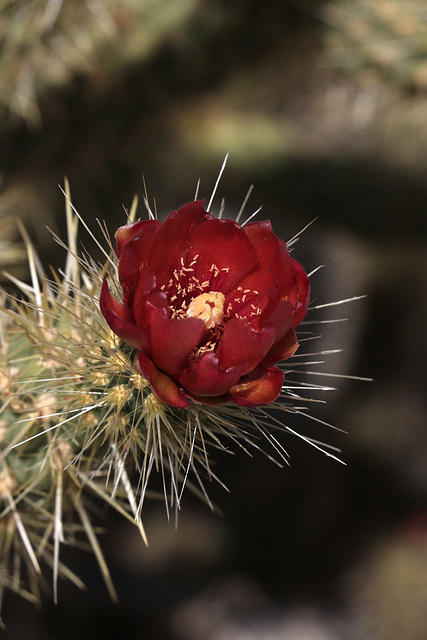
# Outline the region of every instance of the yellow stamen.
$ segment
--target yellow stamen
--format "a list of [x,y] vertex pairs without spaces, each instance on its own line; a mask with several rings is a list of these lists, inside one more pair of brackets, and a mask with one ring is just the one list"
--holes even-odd
[[211,292],[201,294],[192,300],[186,312],[186,316],[200,318],[205,324],[206,329],[211,329],[221,323],[223,318],[224,312],[223,312],[225,297],[222,292],[215,292],[211,291]]

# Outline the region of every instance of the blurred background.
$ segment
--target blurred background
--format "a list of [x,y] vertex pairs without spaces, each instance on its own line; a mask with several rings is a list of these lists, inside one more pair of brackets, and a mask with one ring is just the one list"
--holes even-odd
[[319,326],[323,337],[300,351],[343,348],[323,364],[306,366],[310,371],[375,378],[372,383],[295,372],[294,379],[337,387],[326,394],[327,404],[310,407],[311,414],[344,430],[345,434],[297,415],[286,417],[290,427],[341,449],[345,467],[286,434],[280,439],[290,453],[291,466],[281,469],[262,456],[214,454],[218,474],[231,491],[212,485],[208,492],[219,508],[215,514],[187,492],[177,530],[167,522],[162,502],[146,505],[145,522],[151,548],[143,548],[136,530],[109,515],[109,533],[102,539],[120,601],[112,606],[92,556],[64,547],[62,556],[89,587],[87,594],[61,582],[58,605],[53,607],[48,589],[42,610],[9,595],[4,602],[5,637],[13,639],[236,640],[422,640],[427,638],[427,416],[426,395],[427,237],[427,6],[422,0],[0,0],[0,262],[9,272],[19,258],[12,222],[22,218],[34,239],[44,264],[60,267],[64,258],[45,226],[64,236],[64,199],[58,186],[69,178],[73,202],[90,226],[105,218],[111,232],[125,220],[123,209],[144,192],[142,174],[161,217],[193,198],[197,181],[201,178],[200,196],[209,197],[226,153],[231,154],[212,209],[217,212],[224,196],[229,217],[235,216],[251,183],[255,186],[246,210],[249,214],[263,204],[262,217],[272,219],[277,234],[288,240],[314,219],[292,254],[309,270],[326,265],[311,278],[316,305],[365,294],[363,301],[314,311],[310,319],[349,318],[346,322]]

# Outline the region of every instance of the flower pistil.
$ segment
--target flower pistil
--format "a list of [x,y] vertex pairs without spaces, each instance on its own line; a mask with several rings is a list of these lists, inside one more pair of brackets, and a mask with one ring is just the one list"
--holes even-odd
[[193,299],[187,309],[186,314],[189,317],[195,317],[201,319],[204,323],[207,330],[212,329],[222,322],[224,314],[224,305],[225,297],[223,293],[218,291],[209,291],[211,292],[201,294],[194,298]]

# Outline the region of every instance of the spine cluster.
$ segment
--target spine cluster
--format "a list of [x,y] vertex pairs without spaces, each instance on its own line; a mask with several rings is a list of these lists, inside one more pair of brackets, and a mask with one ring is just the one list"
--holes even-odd
[[88,541],[97,559],[111,597],[115,600],[116,594],[99,543],[100,523],[95,515],[101,501],[135,524],[146,542],[142,518],[143,505],[149,494],[149,480],[153,472],[159,476],[168,515],[179,510],[183,489],[187,485],[210,504],[203,482],[212,478],[206,447],[209,440],[222,447],[222,438],[239,440],[243,412],[192,405],[182,411],[160,403],[153,394],[146,379],[139,373],[132,350],[110,331],[99,309],[99,294],[106,271],[114,274],[117,267],[110,241],[105,265],[97,265],[91,259],[77,255],[77,214],[67,207],[68,234],[67,259],[64,272],[54,273],[50,279],[41,273],[33,248],[27,238],[31,285],[12,278],[19,293],[5,295],[1,307],[0,384],[0,605],[4,589],[10,589],[33,601],[39,601],[46,567],[53,573],[53,597],[57,599],[58,577],[66,578],[80,587],[84,586],[78,576],[60,561],[60,544],[77,545]]

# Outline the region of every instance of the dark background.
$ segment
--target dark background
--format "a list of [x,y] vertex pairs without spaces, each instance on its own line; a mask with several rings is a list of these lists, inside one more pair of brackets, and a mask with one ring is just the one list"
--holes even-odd
[[[230,493],[213,484],[209,492],[221,513],[214,514],[188,493],[177,528],[167,521],[162,504],[149,505],[144,515],[151,548],[143,548],[135,530],[112,517],[103,544],[121,603],[112,605],[92,557],[64,547],[62,556],[89,586],[87,594],[61,582],[59,606],[52,606],[49,592],[40,611],[9,595],[4,602],[5,637],[38,639],[251,640],[424,639],[427,635],[427,444],[425,381],[427,300],[426,222],[427,188],[427,12],[421,0],[247,1],[156,0],[2,2],[0,3],[0,216],[25,220],[45,264],[61,265],[64,257],[47,232],[46,224],[64,236],[64,201],[58,185],[68,175],[74,205],[90,225],[103,218],[112,232],[124,219],[123,206],[129,207],[135,193],[143,197],[142,173],[161,217],[193,198],[196,184],[201,177],[200,195],[209,197],[226,153],[231,153],[212,211],[225,196],[228,216],[234,217],[250,184],[256,186],[247,207],[248,214],[263,204],[262,217],[272,219],[277,234],[287,240],[315,218],[298,243],[294,254],[310,271],[320,264],[326,266],[312,277],[313,298],[319,304],[366,294],[362,300],[313,312],[312,319],[348,318],[347,323],[324,325],[317,349],[344,349],[309,370],[374,378],[370,383],[347,379],[294,376],[338,388],[326,395],[328,405],[311,407],[312,414],[348,432],[344,434],[298,416],[287,417],[290,428],[341,448],[344,467],[292,437],[281,436],[292,460],[283,470],[262,456],[215,454],[219,473]],[[11,256],[4,248],[2,262]]]

